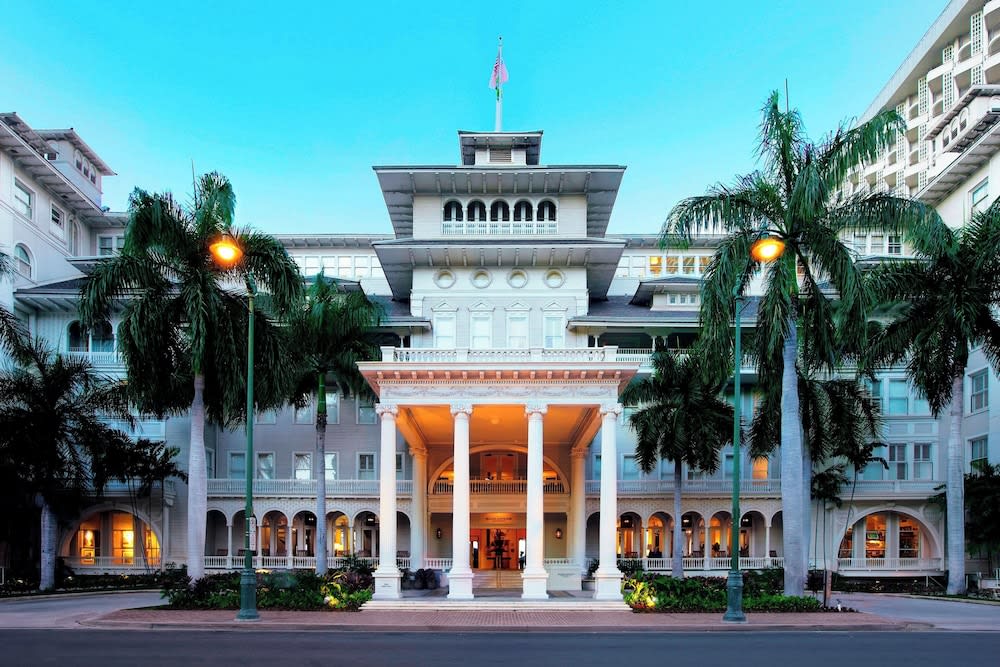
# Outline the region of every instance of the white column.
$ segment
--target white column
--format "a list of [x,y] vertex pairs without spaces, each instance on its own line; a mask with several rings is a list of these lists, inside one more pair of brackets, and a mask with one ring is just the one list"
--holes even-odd
[[525,566],[522,576],[522,599],[547,599],[547,573],[544,567],[544,500],[543,467],[543,417],[547,410],[545,405],[530,405],[525,407],[528,420],[527,488],[526,503],[526,555]]
[[424,568],[426,549],[427,506],[427,453],[421,450],[413,452],[413,467],[411,537],[410,554],[410,569],[413,571]]
[[704,569],[708,570],[711,561],[712,551],[710,539],[711,516],[704,518],[704,542],[703,551],[705,559],[703,565]]
[[451,410],[454,417],[454,466],[452,567],[449,576],[449,599],[473,599],[472,581],[473,575],[470,567],[469,554],[470,519],[469,458],[470,429],[469,424],[472,408],[468,405],[453,405]]
[[601,486],[600,509],[600,557],[599,566],[595,574],[595,600],[621,600],[621,571],[617,568],[615,543],[617,519],[617,445],[616,440],[617,418],[621,411],[621,406],[617,404],[601,407],[602,422],[601,435]]
[[376,408],[381,420],[381,432],[379,478],[380,499],[379,506],[379,557],[378,566],[374,573],[375,584],[373,599],[397,599],[401,597],[400,572],[396,564],[397,516],[395,453],[396,453],[396,416],[399,410],[395,405],[380,405]]
[[585,572],[587,565],[585,556],[586,544],[586,484],[585,475],[586,451],[571,453],[572,465],[571,469],[570,510],[570,523],[568,527],[570,550],[569,556],[579,567],[581,572]]
[[[227,568],[232,568],[232,564],[234,535],[234,525],[228,522],[227,527],[228,536],[227,553],[227,559],[226,564]],[[163,554],[162,547],[161,549],[161,554]]]
[[[771,526],[769,522],[765,518],[765,554],[769,559],[771,556],[770,544],[771,530]],[[767,562],[769,567],[773,566],[770,560]]]

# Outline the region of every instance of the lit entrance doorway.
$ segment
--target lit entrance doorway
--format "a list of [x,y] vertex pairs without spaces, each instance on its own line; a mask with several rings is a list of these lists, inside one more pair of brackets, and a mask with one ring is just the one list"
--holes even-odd
[[526,538],[526,530],[522,528],[481,528],[472,530],[470,534],[470,543],[471,547],[470,560],[473,569],[484,570],[522,570],[524,565]]

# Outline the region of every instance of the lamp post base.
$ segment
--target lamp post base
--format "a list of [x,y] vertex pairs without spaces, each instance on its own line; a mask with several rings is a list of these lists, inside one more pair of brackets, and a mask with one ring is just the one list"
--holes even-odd
[[738,570],[730,570],[727,579],[727,609],[723,617],[723,622],[736,623],[747,623],[746,618],[743,612],[742,598],[744,585],[742,572]]
[[237,621],[256,621],[260,618],[257,610],[256,599],[256,574],[254,570],[244,569],[241,574],[240,581],[240,609],[236,617]]

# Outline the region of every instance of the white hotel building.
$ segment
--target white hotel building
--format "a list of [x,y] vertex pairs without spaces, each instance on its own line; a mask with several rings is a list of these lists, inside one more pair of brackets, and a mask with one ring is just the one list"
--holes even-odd
[[[315,508],[314,414],[310,408],[256,415],[254,461],[245,461],[243,430],[208,429],[208,525],[205,559],[209,571],[240,567],[245,465],[255,467],[256,565],[268,568],[312,568],[316,520],[327,522],[331,558],[355,554],[377,564],[377,597],[398,596],[399,568],[440,570],[453,598],[469,598],[485,587],[521,588],[525,597],[546,597],[546,591],[580,589],[590,562],[597,558],[596,597],[618,597],[617,559],[643,559],[644,568],[668,570],[672,549],[682,549],[687,572],[722,575],[729,565],[726,550],[734,523],[740,532],[741,564],[748,569],[782,564],[781,484],[777,460],[742,460],[742,517],[730,517],[731,452],[715,475],[686,473],[682,516],[672,516],[672,470],[667,462],[650,476],[639,472],[619,392],[635,376],[646,372],[654,343],[684,350],[697,333],[700,279],[718,239],[705,237],[688,250],[660,249],[655,234],[613,235],[605,233],[625,167],[614,165],[557,165],[541,162],[542,132],[460,132],[458,165],[375,166],[393,229],[393,235],[287,235],[279,237],[307,276],[320,271],[354,280],[386,309],[381,359],[360,366],[380,400],[374,406],[331,395],[325,467],[328,515],[317,520]],[[88,356],[101,371],[122,373],[114,341],[115,320],[100,331],[81,330],[76,315],[79,287],[88,267],[120,246],[125,218],[101,208],[101,179],[113,172],[73,130],[35,131],[15,114],[0,114],[0,247],[15,258],[17,277],[0,284],[0,301],[65,354]],[[995,197],[990,192],[1000,130],[1000,1],[950,4],[866,112],[898,107],[910,125],[879,163],[859,170],[845,188],[889,188],[930,201],[956,227]],[[936,575],[945,571],[944,513],[926,500],[944,480],[947,429],[910,389],[902,372],[888,369],[874,386],[886,419],[881,455],[891,464],[862,470],[851,503],[814,509],[813,526],[826,527],[809,539],[815,562],[852,576]],[[138,509],[131,506],[126,489],[115,487],[61,532],[60,553],[76,572],[144,569],[137,540],[145,539],[150,567],[184,562],[186,503],[184,484],[168,482]],[[968,369],[965,413],[966,458],[999,462],[1000,408],[995,376],[977,352]],[[140,434],[180,447],[186,463],[188,420],[140,421]],[[858,256],[875,258],[905,253],[895,237],[874,234],[851,239]],[[754,371],[745,367],[743,406],[754,405]],[[682,521],[683,542],[672,545],[673,522]],[[754,324],[752,299],[745,326]]]

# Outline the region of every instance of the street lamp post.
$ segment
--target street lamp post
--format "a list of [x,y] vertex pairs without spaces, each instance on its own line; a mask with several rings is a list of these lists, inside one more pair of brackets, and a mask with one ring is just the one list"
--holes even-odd
[[[742,357],[741,346],[741,317],[744,300],[741,289],[739,280],[732,291],[735,304],[734,327],[734,406],[732,488],[730,542],[730,569],[727,579],[727,608],[722,621],[736,623],[746,623],[746,618],[742,609],[743,577],[739,565],[739,528],[741,520],[740,503],[741,469],[741,423],[742,419],[741,374]],[[755,242],[751,248],[751,254],[754,260],[765,263],[778,259],[784,251],[784,243],[779,239],[772,237],[766,237]]]
[[[253,278],[249,274],[245,275],[248,292],[247,369],[246,412],[245,496],[244,562],[240,580],[240,609],[235,619],[241,621],[253,621],[259,619],[256,602],[256,575],[253,565],[250,528],[253,515],[253,431],[254,409],[254,303],[257,291]],[[225,233],[220,239],[210,245],[210,249],[217,263],[226,268],[234,266],[243,256],[242,250],[230,234]]]

